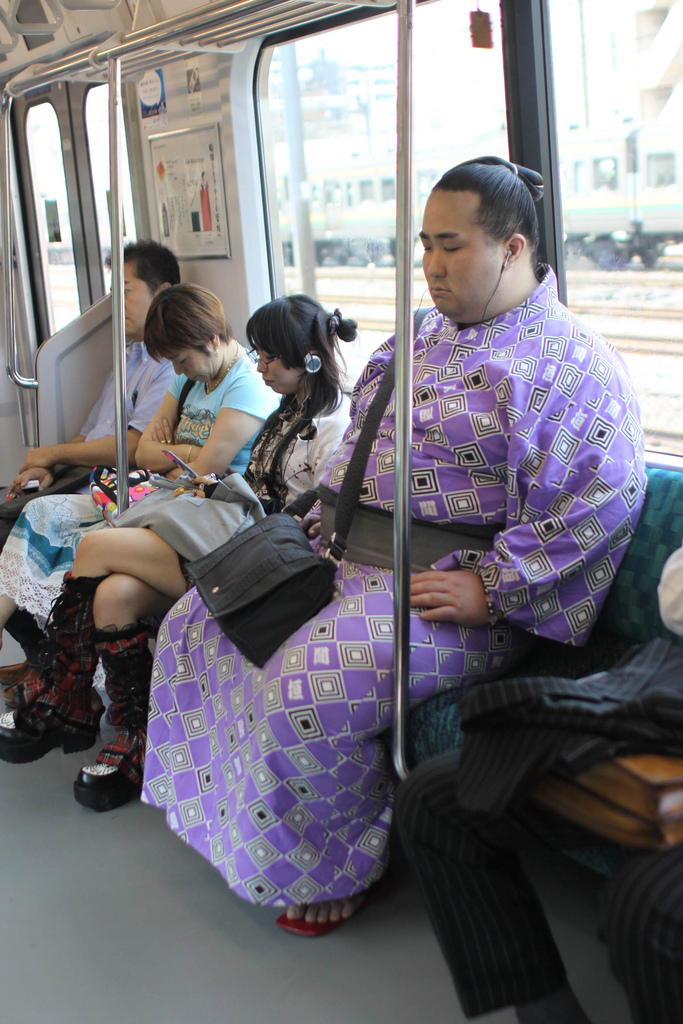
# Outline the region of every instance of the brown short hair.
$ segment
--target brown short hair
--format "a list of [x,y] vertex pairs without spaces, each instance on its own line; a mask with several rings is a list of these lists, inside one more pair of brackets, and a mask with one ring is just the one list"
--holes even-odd
[[212,339],[217,335],[223,343],[234,337],[231,327],[226,320],[221,302],[210,290],[195,284],[178,284],[160,291],[153,299],[146,318],[144,336],[145,344],[150,355],[157,361],[167,358],[173,358],[181,351],[191,348],[207,349]]

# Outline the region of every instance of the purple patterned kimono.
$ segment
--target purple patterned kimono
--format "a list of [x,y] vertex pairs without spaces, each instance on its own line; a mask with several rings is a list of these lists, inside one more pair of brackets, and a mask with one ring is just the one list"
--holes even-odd
[[[491,627],[463,628],[451,623],[432,624],[411,616],[411,697],[415,703],[446,689],[461,689],[504,673],[533,642],[533,633],[580,645],[586,640],[634,529],[645,490],[643,447],[638,408],[627,371],[612,346],[577,321],[557,299],[555,275],[550,270],[530,298],[519,307],[484,324],[459,330],[435,310],[428,316],[415,343],[412,485],[412,515],[430,522],[505,523],[490,553],[457,550],[437,564],[439,568],[462,568],[481,573],[494,603],[506,618]],[[211,862],[240,896],[257,903],[280,905],[344,897],[366,889],[384,870],[392,805],[392,775],[381,733],[392,719],[392,578],[390,572],[346,562],[338,572],[338,591],[332,603],[304,626],[260,670],[242,656],[222,633],[193,589],[174,606],[161,627],[153,673],[143,800],[165,810],[169,827]],[[393,340],[376,351],[354,391],[351,425],[329,467],[327,485],[338,490],[362,421],[393,349]],[[388,405],[367,466],[364,502],[383,509],[393,509],[394,405]]]

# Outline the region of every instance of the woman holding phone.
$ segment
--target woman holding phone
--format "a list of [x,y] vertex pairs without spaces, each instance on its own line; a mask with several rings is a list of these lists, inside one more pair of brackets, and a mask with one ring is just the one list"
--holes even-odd
[[[264,506],[258,513],[276,511],[315,484],[348,424],[348,401],[342,397],[337,359],[337,339],[354,340],[356,323],[325,311],[317,301],[302,295],[279,299],[259,309],[247,323],[247,336],[258,359],[257,368],[268,388],[283,396],[278,409],[269,417],[254,444],[250,462],[245,466],[244,444],[227,444],[219,427],[225,410],[218,406],[213,427],[207,427],[206,401],[192,402],[195,388],[210,396],[236,368],[239,355],[218,361],[219,349],[211,343],[207,348],[180,346],[192,324],[185,322],[186,302],[194,297],[196,286],[176,286],[184,289],[182,301],[165,291],[151,306],[144,335],[151,355],[166,354],[177,370],[196,382],[188,396],[189,425],[173,423],[183,379],[176,380],[138,446],[139,460],[154,469],[166,468],[169,454],[195,472],[194,489],[187,492],[188,475],[179,480],[178,519],[186,521],[181,543],[176,548],[151,529],[130,527],[122,520],[115,528],[85,536],[46,627],[53,649],[45,651],[42,674],[35,682],[17,687],[17,713],[0,717],[0,758],[18,763],[35,760],[58,745],[66,751],[89,749],[95,741],[100,719],[91,704],[92,681],[98,658],[102,658],[110,703],[107,720],[119,730],[115,741],[102,748],[95,764],[82,769],[75,783],[76,800],[96,810],[108,810],[138,795],[142,782],[151,662],[145,618],[163,616],[188,589],[183,561],[214,549],[229,537],[235,525],[223,496],[230,486],[218,479],[229,467],[244,468],[250,501]],[[195,517],[196,530],[186,529]],[[163,629],[157,643],[166,643]]]
[[[242,472],[246,467],[254,438],[273,408],[273,399],[226,323],[221,303],[210,291],[195,285],[177,284],[159,293],[151,304],[144,327],[149,354],[156,360],[170,359],[177,373],[155,416],[142,435],[136,455],[138,465],[173,478],[181,473],[162,452],[165,447],[193,466],[197,473],[222,473],[230,465]],[[43,630],[54,602],[60,594],[65,572],[71,569],[78,546],[84,537],[107,527],[89,495],[66,495],[45,500],[45,513],[39,515],[39,531],[32,524],[43,502],[39,496],[32,504],[32,515],[20,514],[0,557],[0,647],[3,627],[18,605],[28,611]]]

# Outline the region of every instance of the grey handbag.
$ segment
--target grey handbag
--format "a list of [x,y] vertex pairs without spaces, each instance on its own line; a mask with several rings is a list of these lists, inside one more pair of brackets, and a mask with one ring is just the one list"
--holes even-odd
[[213,550],[243,525],[250,526],[264,518],[265,514],[259,500],[241,475],[234,472],[224,477],[214,489],[210,498],[198,498],[190,491],[175,495],[175,490],[187,480],[182,476],[172,482],[173,491],[167,481],[157,490],[131,506],[113,522],[115,528],[148,528],[165,541],[184,559],[193,560]]

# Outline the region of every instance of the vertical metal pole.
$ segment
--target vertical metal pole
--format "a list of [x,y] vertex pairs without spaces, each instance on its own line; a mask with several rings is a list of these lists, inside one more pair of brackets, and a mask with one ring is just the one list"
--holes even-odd
[[412,85],[412,41],[414,0],[398,0],[397,200],[396,247],[396,286],[397,296],[396,319],[396,439],[394,537],[394,651],[395,707],[393,749],[394,765],[399,778],[404,779],[408,774],[405,752],[405,734],[408,715],[410,654],[410,564],[411,485],[412,404],[413,349],[414,338],[413,315],[413,253],[414,247],[412,137],[413,106]]
[[[11,146],[11,115],[12,95],[6,89],[2,95],[1,108],[2,130],[2,145],[0,153],[1,201],[3,273],[2,274],[6,337],[6,371],[11,380],[22,388],[37,389],[38,383],[36,379],[23,377],[19,370],[17,347],[14,291],[14,243],[12,229]],[[25,430],[24,442],[28,444]]]
[[13,278],[13,246],[11,212],[10,151],[10,117],[12,98],[9,93],[3,91],[1,108],[2,118],[2,239],[3,271],[3,284],[6,333],[6,367],[8,375],[12,373],[13,361],[13,350],[15,342]]
[[123,231],[122,194],[120,186],[122,112],[121,89],[121,67],[119,58],[112,57],[108,59],[110,174],[111,239],[113,359],[116,405],[115,410],[116,466],[117,470],[117,516],[128,508],[128,454],[127,431],[126,356],[123,272]]

